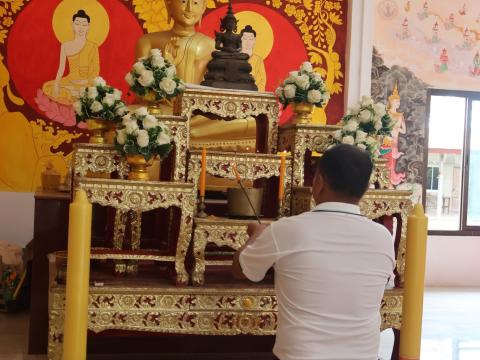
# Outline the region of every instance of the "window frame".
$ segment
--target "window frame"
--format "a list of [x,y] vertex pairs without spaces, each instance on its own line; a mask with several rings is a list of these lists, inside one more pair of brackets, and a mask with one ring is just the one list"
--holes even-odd
[[[425,183],[426,183],[426,191],[438,191],[438,180],[437,183],[437,189],[429,188],[427,186],[428,185],[430,186],[433,185],[434,173],[434,169],[437,169],[437,178],[439,174],[439,169],[440,167],[435,165],[433,166],[429,166],[427,163],[427,169]],[[430,169],[431,167],[432,171],[431,183],[429,185],[428,182],[428,169]]]
[[468,191],[470,156],[471,129],[472,115],[472,101],[480,101],[480,92],[431,88],[430,87],[427,91],[426,118],[425,125],[425,138],[424,155],[422,201],[424,208],[426,207],[427,183],[428,160],[429,140],[430,110],[431,96],[443,96],[460,97],[465,98],[464,133],[462,156],[462,179],[461,184],[460,215],[459,230],[429,230],[427,234],[432,235],[455,236],[480,236],[480,226],[467,226]]

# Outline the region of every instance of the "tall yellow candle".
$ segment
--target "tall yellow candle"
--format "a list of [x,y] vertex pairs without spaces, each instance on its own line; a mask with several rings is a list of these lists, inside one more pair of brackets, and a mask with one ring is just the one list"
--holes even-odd
[[206,156],[207,152],[205,147],[203,147],[202,152],[201,167],[200,182],[199,186],[200,196],[203,197],[205,196],[206,184]]
[[287,155],[286,151],[280,153],[281,159],[280,168],[279,185],[278,198],[280,201],[283,200],[284,192],[284,183],[286,164],[286,155]]
[[70,204],[68,238],[66,297],[64,328],[63,360],[86,360],[87,336],[88,308],[89,275],[90,265],[90,251],[92,212],[92,207],[84,190],[77,190],[75,194],[74,201]]
[[400,336],[400,348],[399,350],[400,360],[420,360],[423,305],[427,237],[428,219],[425,215],[422,205],[416,204],[408,218],[407,229],[405,275],[404,292],[402,314],[402,326]]

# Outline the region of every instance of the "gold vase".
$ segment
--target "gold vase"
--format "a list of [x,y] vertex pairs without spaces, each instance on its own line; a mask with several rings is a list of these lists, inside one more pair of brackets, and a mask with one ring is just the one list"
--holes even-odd
[[150,114],[155,115],[165,115],[172,114],[173,110],[173,101],[168,100],[166,99],[156,100],[154,91],[150,91],[145,95],[141,97],[148,110]]
[[104,135],[104,139],[107,144],[114,144],[114,139],[116,135],[116,131],[117,127],[115,123],[113,121],[109,121],[108,124],[108,128]]
[[294,124],[311,124],[312,122],[312,116],[314,108],[314,105],[309,103],[302,102],[300,103],[294,103],[293,106],[293,111],[295,114],[294,120]]
[[101,119],[87,119],[86,121],[87,125],[87,129],[89,130],[91,135],[90,138],[89,143],[100,144],[106,143],[105,142],[105,137],[104,139],[105,133],[109,127],[109,121]]
[[126,158],[127,163],[130,165],[130,171],[128,175],[128,180],[133,180],[148,181],[150,178],[147,169],[152,163],[151,161],[146,161],[143,155],[134,154],[136,155],[127,155]]

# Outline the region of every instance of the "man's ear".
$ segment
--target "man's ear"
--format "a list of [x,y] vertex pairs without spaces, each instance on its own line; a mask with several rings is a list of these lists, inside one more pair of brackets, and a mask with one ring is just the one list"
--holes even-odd
[[315,200],[318,196],[322,191],[325,185],[325,181],[323,177],[320,172],[316,171],[313,181],[312,190],[312,194]]

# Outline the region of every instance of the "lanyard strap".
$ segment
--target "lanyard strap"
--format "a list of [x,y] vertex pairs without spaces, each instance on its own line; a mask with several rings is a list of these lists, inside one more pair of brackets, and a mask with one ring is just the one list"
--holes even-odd
[[364,217],[364,215],[344,211],[330,210],[312,210],[312,212],[316,212],[333,213],[338,213],[352,215],[362,217]]

